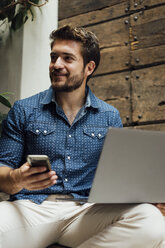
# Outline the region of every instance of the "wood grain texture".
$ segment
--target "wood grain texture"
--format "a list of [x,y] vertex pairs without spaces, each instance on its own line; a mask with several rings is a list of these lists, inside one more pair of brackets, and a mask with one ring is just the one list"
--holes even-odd
[[158,5],[165,4],[165,0],[130,0],[130,10],[134,10],[133,11],[144,8],[153,7]]
[[128,4],[129,6],[128,0],[127,1],[105,8],[97,10],[82,14],[72,17],[63,19],[59,21],[59,27],[63,26],[64,25],[69,24],[73,26],[87,26],[95,24],[100,22],[112,20],[115,18],[123,17],[123,16],[127,14]]
[[74,0],[70,1],[66,0],[59,0],[59,20],[63,19],[84,13],[100,9],[118,4],[119,3],[127,1],[128,3],[128,0],[90,0]]
[[160,7],[156,7],[152,9],[146,10],[142,12],[136,13],[130,16],[130,34],[131,50],[133,50],[150,47],[155,46],[159,46],[165,44],[165,5],[164,5]]
[[125,44],[125,42],[129,42],[129,29],[128,25],[125,24],[125,20],[127,20],[126,16],[125,18],[121,18],[116,20],[110,21],[89,27],[88,30],[89,30],[95,33],[99,39],[100,45],[101,48],[108,47],[121,46]]
[[130,46],[132,51],[138,49],[146,48],[148,47],[159,46],[165,44],[165,19],[160,19],[162,20],[158,20],[151,23],[147,23],[135,26],[131,29],[130,30],[130,36],[131,44]]
[[143,122],[161,120],[165,120],[165,69],[165,65],[161,65],[159,66],[155,66],[150,68],[146,68],[141,70],[133,71],[131,76],[132,90],[132,106],[133,112],[132,114],[133,122]]
[[165,45],[160,45],[162,46],[147,47],[149,48],[140,49],[132,51],[131,52],[131,65],[136,68],[136,67],[140,66],[149,65],[156,63],[165,62]]
[[90,80],[88,84],[89,86],[96,96],[108,103],[112,105],[118,109],[121,115],[121,116],[123,123],[127,123],[131,122],[131,109],[130,88],[130,72],[122,72],[124,73],[119,73],[115,74],[100,76],[92,78]]
[[108,73],[113,72],[122,71],[130,68],[130,55],[128,47],[120,47],[120,46],[118,47],[107,48],[102,50],[101,51],[101,57],[100,64],[96,72],[95,71],[95,75]]
[[151,29],[152,27],[152,23],[155,21],[160,20],[165,18],[165,5],[162,6],[153,8],[154,9],[149,9],[142,11],[140,11],[131,15],[130,18],[132,28],[134,26],[136,26],[141,24],[150,23],[151,23]]

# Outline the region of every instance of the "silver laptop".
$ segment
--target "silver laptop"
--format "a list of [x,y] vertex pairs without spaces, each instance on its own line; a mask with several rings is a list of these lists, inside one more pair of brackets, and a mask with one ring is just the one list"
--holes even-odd
[[[152,203],[165,202],[165,132],[153,131],[148,131],[123,128],[110,128],[107,134],[99,161],[90,193],[87,202],[100,203],[138,203],[147,202]],[[81,203],[82,202],[87,200],[80,199]]]

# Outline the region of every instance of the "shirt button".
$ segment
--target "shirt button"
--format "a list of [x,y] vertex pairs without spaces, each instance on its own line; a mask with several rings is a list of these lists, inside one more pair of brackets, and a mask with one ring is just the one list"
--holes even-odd
[[71,158],[70,156],[67,157],[69,161]]
[[36,133],[39,133],[39,130],[37,128]]
[[69,179],[65,178],[65,181],[68,182],[68,180]]
[[91,136],[94,137],[96,135],[93,133],[91,133]]
[[44,134],[48,133],[47,132],[47,130],[44,130]]
[[72,137],[70,133],[69,136],[70,139]]
[[99,133],[98,135],[100,139],[102,137],[103,136]]

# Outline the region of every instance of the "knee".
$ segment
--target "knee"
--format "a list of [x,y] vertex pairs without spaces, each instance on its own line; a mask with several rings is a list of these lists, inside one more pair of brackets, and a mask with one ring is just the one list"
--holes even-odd
[[162,242],[165,238],[165,222],[163,216],[159,210],[154,206],[150,204],[141,204],[139,210],[139,216],[141,219],[141,224],[140,226],[141,234],[144,238],[147,241],[151,241],[156,244],[158,244]]

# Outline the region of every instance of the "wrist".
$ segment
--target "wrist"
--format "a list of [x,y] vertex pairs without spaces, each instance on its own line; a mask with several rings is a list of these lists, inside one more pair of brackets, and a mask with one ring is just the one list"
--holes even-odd
[[11,186],[11,194],[15,194],[22,190],[23,187],[21,185],[19,173],[19,169],[14,169],[10,171],[9,174],[9,183]]

